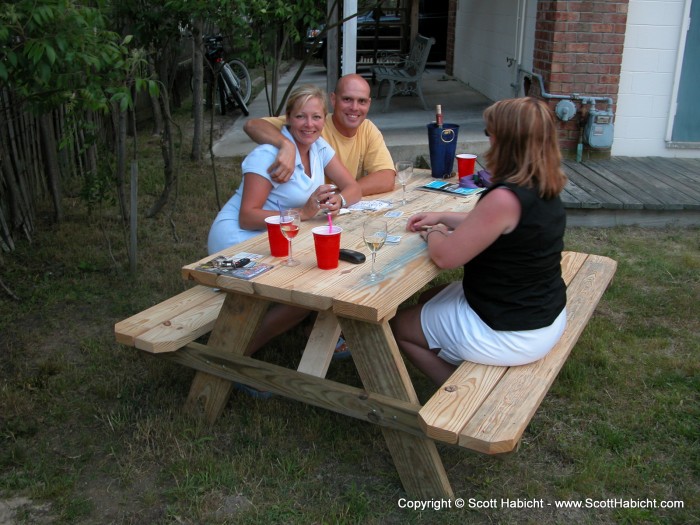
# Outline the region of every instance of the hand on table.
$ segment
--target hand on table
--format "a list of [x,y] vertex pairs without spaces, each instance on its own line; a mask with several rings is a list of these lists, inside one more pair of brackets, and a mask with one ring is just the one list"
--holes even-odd
[[408,219],[406,227],[407,231],[417,232],[436,225],[440,222],[438,214],[433,212],[421,212],[412,216]]

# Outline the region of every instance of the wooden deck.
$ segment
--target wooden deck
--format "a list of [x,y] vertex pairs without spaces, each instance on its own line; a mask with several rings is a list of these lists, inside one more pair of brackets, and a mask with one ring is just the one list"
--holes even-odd
[[581,163],[570,160],[564,161],[564,169],[569,181],[562,196],[567,212],[567,226],[608,227],[620,225],[638,225],[646,227],[659,227],[669,225],[689,226],[700,225],[700,159],[680,159],[653,157],[638,158],[626,157],[615,157],[605,160],[588,160]]

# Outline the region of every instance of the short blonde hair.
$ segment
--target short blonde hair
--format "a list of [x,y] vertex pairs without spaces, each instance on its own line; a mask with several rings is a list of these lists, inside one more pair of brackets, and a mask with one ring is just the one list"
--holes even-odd
[[566,184],[567,179],[561,168],[561,154],[558,140],[556,123],[553,113],[544,101],[531,97],[500,100],[483,111],[487,133],[493,138],[492,145],[485,155],[486,164],[495,182],[510,182],[518,185],[537,188],[541,197],[550,198],[559,194]]
[[327,109],[326,94],[324,90],[312,84],[306,84],[294,89],[287,100],[286,107],[286,116],[288,121],[292,113],[297,107],[301,107],[312,98],[318,98],[321,102],[324,116],[327,115]]

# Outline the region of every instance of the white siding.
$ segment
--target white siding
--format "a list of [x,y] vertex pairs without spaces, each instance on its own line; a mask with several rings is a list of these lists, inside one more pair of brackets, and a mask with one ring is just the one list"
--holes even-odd
[[[516,79],[517,67],[515,63],[517,48],[516,42],[519,24],[518,17],[518,0],[459,0],[456,15],[454,76],[492,100],[496,100],[514,97],[514,91],[511,85]],[[509,59],[514,60],[509,68]]]
[[624,156],[699,157],[700,150],[683,150],[667,148],[665,139],[676,72],[676,66],[686,0],[630,0],[615,123],[615,130],[612,155]]
[[[676,81],[681,32],[687,0],[629,0],[628,17],[615,119],[615,129],[612,154],[620,156],[656,156],[693,158],[700,157],[700,149],[673,149],[667,147],[665,139],[670,117],[669,113]],[[518,10],[524,0],[459,0],[456,15],[454,76],[494,101],[515,96],[512,83],[516,82],[517,65],[508,67],[507,58],[517,58]],[[535,0],[527,0],[527,8],[522,63],[523,69],[532,70],[532,60]]]

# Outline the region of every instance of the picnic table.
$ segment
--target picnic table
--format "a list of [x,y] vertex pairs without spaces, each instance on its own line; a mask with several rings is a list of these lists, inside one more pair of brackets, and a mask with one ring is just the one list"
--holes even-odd
[[[558,349],[536,364],[520,367],[497,367],[464,363],[425,406],[421,405],[388,323],[400,306],[441,272],[429,257],[425,244],[418,234],[404,231],[407,218],[416,212],[434,210],[469,211],[478,198],[417,190],[432,179],[428,170],[417,170],[407,189],[407,203],[400,206],[401,188],[368,199],[393,202],[391,210],[403,212],[399,217],[387,218],[390,234],[402,235],[398,244],[387,244],[377,253],[377,266],[385,276],[379,283],[368,280],[370,254],[362,239],[362,223],[371,215],[383,216],[387,210],[356,211],[334,218],[334,224],[343,227],[341,246],[368,254],[367,263],[356,265],[341,261],[335,270],[317,269],[311,229],[326,222],[323,216],[303,223],[294,243],[294,256],[302,263],[295,267],[280,266],[281,259],[271,258],[266,233],[215,254],[229,256],[242,252],[266,255],[260,260],[276,267],[249,281],[200,269],[213,255],[183,267],[182,276],[198,285],[181,294],[115,325],[116,340],[197,370],[184,407],[214,423],[227,405],[234,381],[379,425],[407,494],[420,498],[454,497],[434,440],[438,440],[492,454],[515,449],[521,435],[572,348],[615,271],[614,260],[583,254],[566,254],[565,281],[577,284],[569,298],[569,325]],[[316,311],[318,315],[296,371],[242,355],[271,302],[295,305]],[[341,330],[349,346],[362,383],[362,389],[325,379]],[[212,330],[206,345],[194,340]],[[516,398],[517,406],[506,406]]]

